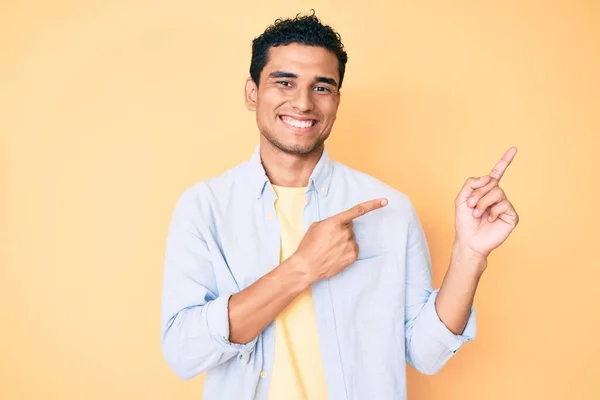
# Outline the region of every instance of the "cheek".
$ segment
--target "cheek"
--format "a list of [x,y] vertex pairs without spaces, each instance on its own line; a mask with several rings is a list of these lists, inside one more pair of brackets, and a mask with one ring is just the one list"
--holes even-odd
[[336,119],[337,109],[337,103],[332,99],[327,99],[319,102],[319,107],[321,112],[325,118],[333,121]]
[[277,113],[277,109],[286,101],[279,96],[273,93],[268,92],[261,96],[260,100],[257,104],[257,112],[263,116],[263,118],[271,118]]

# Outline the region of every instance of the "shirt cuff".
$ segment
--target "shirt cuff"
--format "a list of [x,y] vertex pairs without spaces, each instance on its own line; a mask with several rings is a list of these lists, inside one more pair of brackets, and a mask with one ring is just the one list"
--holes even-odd
[[245,344],[240,344],[234,343],[229,340],[230,331],[229,322],[229,300],[233,293],[223,293],[216,299],[207,304],[206,314],[208,329],[213,340],[227,351],[234,351],[238,352],[237,360],[244,364],[247,364],[255,347],[258,337]]
[[471,307],[471,311],[465,328],[462,333],[463,334],[456,335],[450,331],[440,319],[437,313],[435,304],[439,290],[439,289],[433,292],[430,296],[424,311],[425,312],[424,319],[427,321],[426,324],[429,328],[427,331],[431,337],[449,349],[452,353],[456,353],[459,348],[465,343],[472,340],[476,337],[476,319],[474,306]]

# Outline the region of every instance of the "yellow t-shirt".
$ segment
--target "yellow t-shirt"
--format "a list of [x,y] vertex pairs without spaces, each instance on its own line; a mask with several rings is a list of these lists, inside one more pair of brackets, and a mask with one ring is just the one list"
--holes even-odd
[[[310,286],[290,304],[275,320],[275,348],[274,363],[269,392],[269,400],[319,400],[328,398],[318,339],[316,321],[311,289]],[[273,185],[274,189],[278,196],[275,206],[279,221],[281,234],[281,261],[285,260],[295,252],[304,234],[303,223],[303,213],[306,202],[305,188],[291,187],[282,187]]]

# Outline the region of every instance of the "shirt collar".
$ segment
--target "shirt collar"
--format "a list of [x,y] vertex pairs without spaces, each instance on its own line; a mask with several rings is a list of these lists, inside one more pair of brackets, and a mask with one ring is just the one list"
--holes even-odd
[[[323,152],[310,177],[307,192],[314,190],[324,197],[328,195],[333,173],[333,164],[325,147]],[[270,183],[260,157],[260,145],[258,145],[249,161],[249,177],[248,181],[251,186],[251,190],[255,191],[256,197],[259,198],[263,195],[265,189]]]

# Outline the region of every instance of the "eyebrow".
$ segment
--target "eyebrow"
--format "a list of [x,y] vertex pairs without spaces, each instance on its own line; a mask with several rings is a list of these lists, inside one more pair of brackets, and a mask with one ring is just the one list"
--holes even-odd
[[[282,71],[274,71],[269,74],[270,79],[271,78],[286,78],[297,79],[298,77],[296,74],[288,72]],[[316,82],[325,83],[333,86],[337,88],[338,85],[336,81],[332,78],[322,76],[318,76],[314,78]]]
[[329,84],[337,88],[338,87],[337,83],[334,79],[326,77],[322,77],[318,76],[315,80],[318,82],[325,83]]

